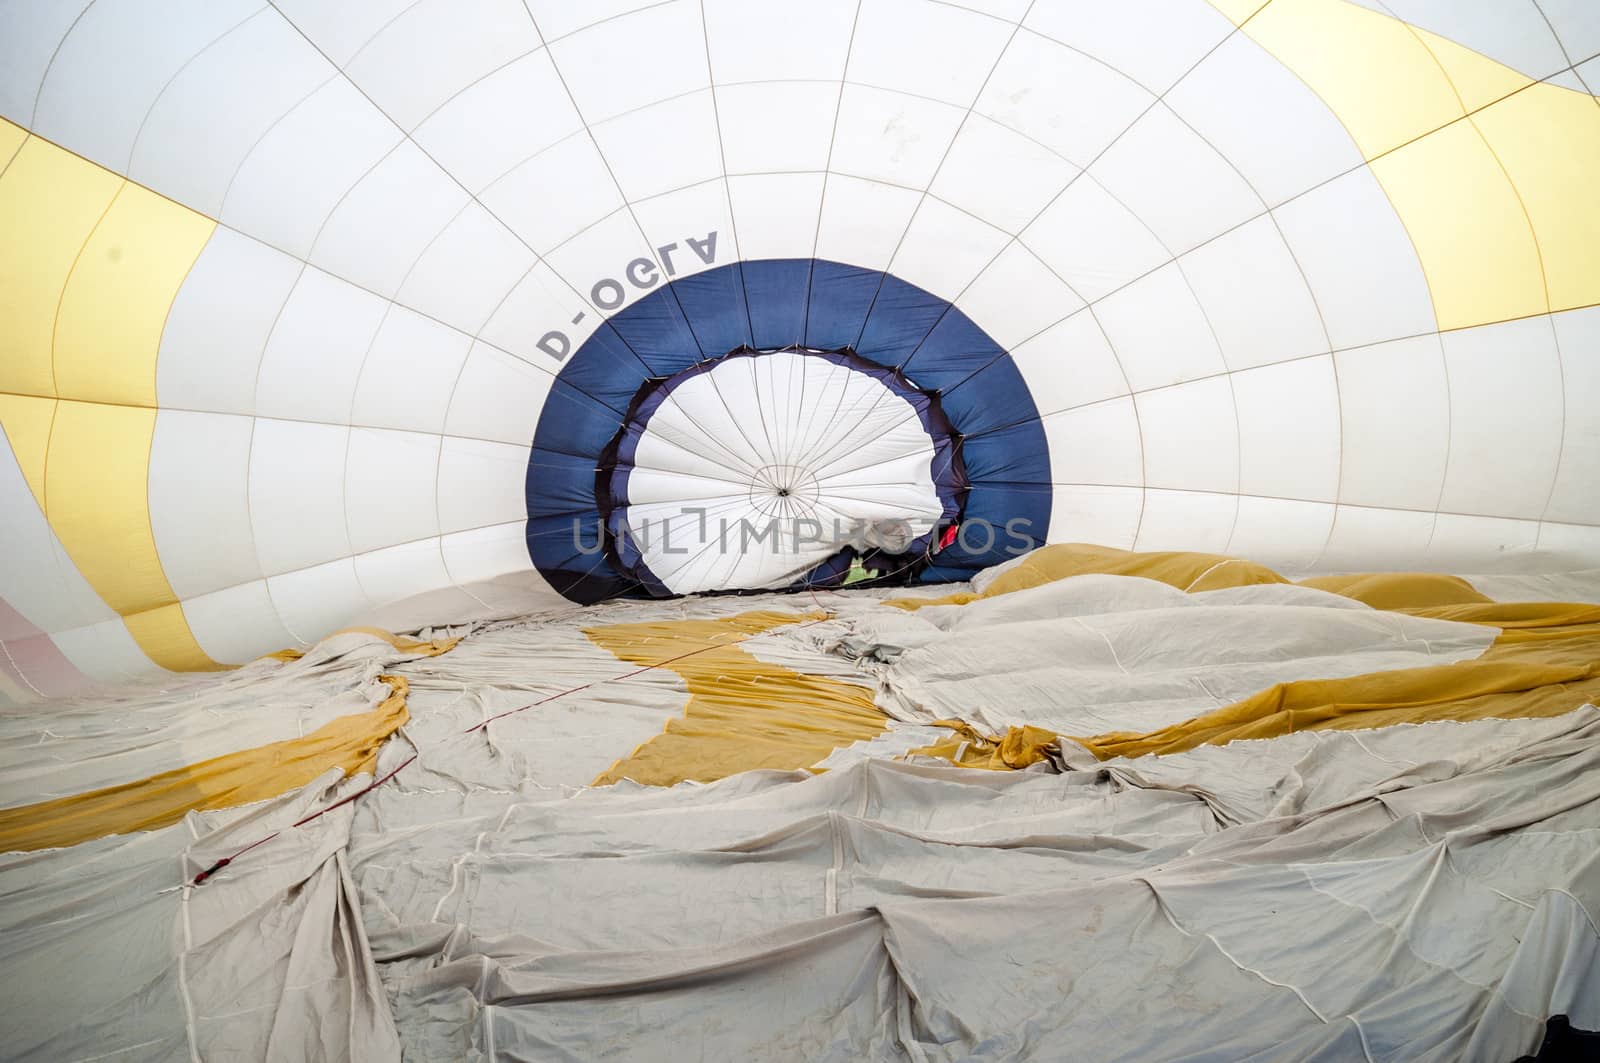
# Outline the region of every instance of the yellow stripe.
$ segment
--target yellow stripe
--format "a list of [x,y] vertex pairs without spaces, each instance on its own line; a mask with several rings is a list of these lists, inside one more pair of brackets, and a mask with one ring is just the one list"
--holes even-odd
[[[1174,753],[1200,745],[1279,736],[1302,730],[1354,730],[1410,723],[1561,715],[1600,697],[1600,605],[1552,602],[1493,602],[1459,577],[1426,573],[1366,573],[1306,579],[1298,584],[1352,598],[1374,608],[1501,629],[1493,645],[1478,658],[1451,664],[1279,684],[1225,707],[1158,730],[1070,737],[1101,758]],[[1151,578],[1191,592],[1247,584],[1288,582],[1264,566],[1203,553],[1141,553],[1077,544],[1043,547],[997,578],[982,595],[952,595],[942,599],[901,599],[888,603],[910,609],[932,602],[957,604],[1027,589],[1072,576],[1098,572]],[[939,721],[956,732],[955,737],[915,751],[967,766],[1000,769],[1020,768],[1040,758],[1056,736],[1038,727],[1012,728],[1006,735],[986,736],[962,721]]]
[[229,808],[275,797],[307,784],[335,766],[349,776],[373,770],[381,744],[408,720],[406,679],[382,675],[392,694],[370,711],[339,717],[306,736],[225,755],[125,784],[23,807],[0,810],[0,851],[28,851],[73,845],[102,836],[157,829],[177,822],[190,811]]
[[1588,93],[1531,79],[1460,44],[1343,0],[1275,0],[1257,13],[1229,1],[1215,4],[1316,92],[1349,131],[1384,188],[1418,252],[1441,331],[1462,328],[1600,303],[1600,146],[1600,103]]
[[723,619],[609,625],[584,631],[589,639],[627,662],[670,670],[684,679],[691,695],[682,716],[668,721],[663,733],[645,743],[596,779],[592,785],[606,785],[627,778],[644,784],[668,786],[687,780],[707,782],[752,769],[805,770],[839,747],[874,737],[886,728],[886,718],[874,705],[871,689],[762,662],[736,644],[754,634],[799,621],[822,619],[822,613],[807,616],[756,610]]
[[0,421],[54,533],[89,584],[125,621],[132,637],[152,661],[173,671],[221,668],[200,649],[162,567],[150,520],[148,496],[149,458],[157,407],[156,366],[164,321],[174,297],[215,228],[215,222],[1,120],[0,146],[24,138],[0,179]]

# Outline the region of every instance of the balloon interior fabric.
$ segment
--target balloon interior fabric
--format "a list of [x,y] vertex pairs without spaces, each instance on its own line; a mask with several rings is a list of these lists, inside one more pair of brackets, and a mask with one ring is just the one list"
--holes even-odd
[[0,1040],[9,1058],[948,1059],[1046,1058],[1476,1060],[1570,1058],[1600,1033],[1600,4],[1573,0],[620,0],[606,5],[535,0],[0,0],[0,958]]

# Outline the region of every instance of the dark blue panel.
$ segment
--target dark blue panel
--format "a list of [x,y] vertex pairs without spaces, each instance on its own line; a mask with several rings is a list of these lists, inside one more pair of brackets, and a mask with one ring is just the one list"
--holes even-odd
[[817,261],[812,264],[806,339],[807,345],[821,349],[835,349],[856,345],[865,325],[867,315],[883,279],[882,272],[830,262]]
[[609,322],[623,342],[649,369],[652,375],[666,377],[705,357],[680,307],[676,292],[668,292],[662,297],[646,296],[612,317]]
[[745,290],[755,348],[772,349],[802,343],[806,330],[806,308],[811,267],[809,260],[765,260],[742,263]]
[[856,349],[864,357],[884,365],[900,366],[910,357],[950,306],[947,302],[892,276],[886,276],[875,299]]
[[709,270],[672,282],[678,301],[697,339],[700,350],[710,357],[750,343],[749,319],[742,280],[741,262]]
[[[862,358],[882,366],[902,366],[916,387],[940,391],[939,402],[953,430],[962,436],[968,486],[963,516],[968,538],[938,553],[921,580],[968,579],[974,570],[1008,559],[1020,548],[1017,531],[1031,544],[1044,540],[1051,509],[1050,469],[1046,442],[1031,395],[1010,357],[967,317],[938,297],[881,272],[826,261],[772,260],[731,264],[659,286],[595,333],[564,365],[540,416],[527,478],[529,552],[537,568],[560,591],[579,602],[650,591],[613,570],[603,554],[585,554],[600,520],[595,474],[643,384],[748,344],[768,350],[802,341],[814,349],[854,348]],[[826,583],[841,578],[846,559],[836,557],[808,578]],[[994,542],[985,548],[980,524],[994,530]]]

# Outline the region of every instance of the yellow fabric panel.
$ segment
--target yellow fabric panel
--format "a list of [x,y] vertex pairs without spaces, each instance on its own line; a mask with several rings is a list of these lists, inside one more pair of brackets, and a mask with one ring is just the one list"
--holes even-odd
[[1464,110],[1454,87],[1421,39],[1405,22],[1342,0],[1275,0],[1244,24],[1243,31],[1279,59],[1325,101],[1369,160],[1460,117]]
[[124,180],[38,137],[29,137],[0,178],[0,392],[55,397],[52,354],[56,315],[69,275],[84,245]]
[[956,734],[933,745],[911,750],[908,755],[921,755],[939,757],[959,766],[996,770],[1019,770],[1046,758],[1048,748],[1059,740],[1055,733],[1031,725],[1011,728],[997,740],[983,735],[964,721],[936,721],[935,726],[950,727]]
[[1531,78],[1472,49],[1419,27],[1411,26],[1411,30],[1445,74],[1466,113],[1470,113],[1521,90],[1533,83]]
[[68,846],[108,835],[157,829],[177,822],[190,811],[223,809],[275,797],[311,782],[334,766],[351,775],[373,771],[381,744],[409,719],[406,707],[407,681],[399,676],[382,676],[392,693],[372,710],[337,718],[305,736],[225,755],[121,785],[23,807],[0,810],[0,851],[25,851]]
[[145,406],[156,406],[156,364],[162,330],[173,299],[215,228],[215,222],[133,183],[125,183],[82,251],[61,298],[55,333],[54,362],[57,393],[60,397]]
[[6,122],[0,126],[0,148],[22,136],[15,157],[0,175],[0,420],[37,501],[77,568],[104,601],[122,617],[140,648],[157,664],[173,670],[217,669],[193,637],[158,557],[148,509],[148,466],[156,403],[156,366],[162,329],[173,299],[215,227],[215,222]]
[[991,582],[982,593],[961,592],[936,598],[889,599],[885,604],[909,610],[935,605],[963,604],[1037,586],[1069,577],[1088,574],[1105,574],[1133,576],[1159,581],[1185,591],[1204,591],[1240,586],[1287,582],[1282,576],[1264,566],[1236,558],[1197,552],[1135,552],[1094,544],[1052,544],[1031,552]]
[[162,667],[174,671],[225,671],[234,667],[214,661],[201,650],[186,619],[181,603],[174,603],[126,615],[123,619],[126,627],[143,652]]
[[1366,573],[1307,578],[1297,581],[1297,585],[1325,591],[1354,599],[1377,609],[1422,609],[1430,607],[1492,602],[1461,577],[1432,573]]
[[1374,673],[1334,680],[1304,680],[1276,685],[1221,709],[1148,733],[1115,732],[1075,739],[1101,758],[1175,753],[1203,744],[1225,744],[1235,740],[1277,737],[1301,730],[1351,730],[1435,721],[1556,716],[1600,698],[1600,633],[1587,633],[1572,637],[1531,641],[1498,641],[1479,658],[1447,665]]
[[685,780],[708,782],[750,769],[807,769],[841,746],[873,737],[885,730],[886,718],[874,705],[870,689],[760,661],[737,645],[755,634],[795,622],[822,619],[825,614],[802,615],[755,610],[728,618],[610,625],[584,630],[589,639],[629,663],[668,669],[684,679],[690,695],[682,716],[669,720],[662,734],[644,743],[597,778],[592,785],[607,785],[625,778],[649,785],[672,785]]
[[1238,3],[1214,4],[1322,97],[1362,150],[1410,236],[1427,279],[1440,330],[1457,329],[1600,303],[1600,176],[1600,108],[1587,92],[1539,82],[1453,41],[1343,0],[1276,0],[1245,22]]
[[176,599],[160,567],[148,513],[147,490],[148,461],[157,413],[154,409],[71,402],[60,402],[50,440],[44,507],[50,524],[82,574],[112,609],[124,616],[174,603]]
[[1502,165],[1472,122],[1458,122],[1369,163],[1417,248],[1433,301],[1439,329],[1448,330],[1542,313],[1548,309],[1539,250],[1526,214]]
[[1600,303],[1600,191],[1600,100],[1554,85],[1539,84],[1486,108],[1473,119],[1506,170],[1536,233],[1550,311],[1560,311]]
[[55,399],[0,393],[0,423],[20,468],[35,498],[43,503],[47,451],[56,404]]

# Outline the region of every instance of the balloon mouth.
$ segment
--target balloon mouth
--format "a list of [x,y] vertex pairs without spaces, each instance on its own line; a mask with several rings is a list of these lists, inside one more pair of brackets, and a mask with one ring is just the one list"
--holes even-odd
[[604,554],[612,569],[653,596],[807,588],[855,582],[864,574],[910,579],[946,543],[948,530],[959,524],[969,488],[960,435],[944,412],[938,392],[920,387],[899,369],[868,361],[850,347],[824,349],[792,345],[774,348],[742,346],[668,376],[647,378],[638,388],[618,429],[602,452],[594,483]]

